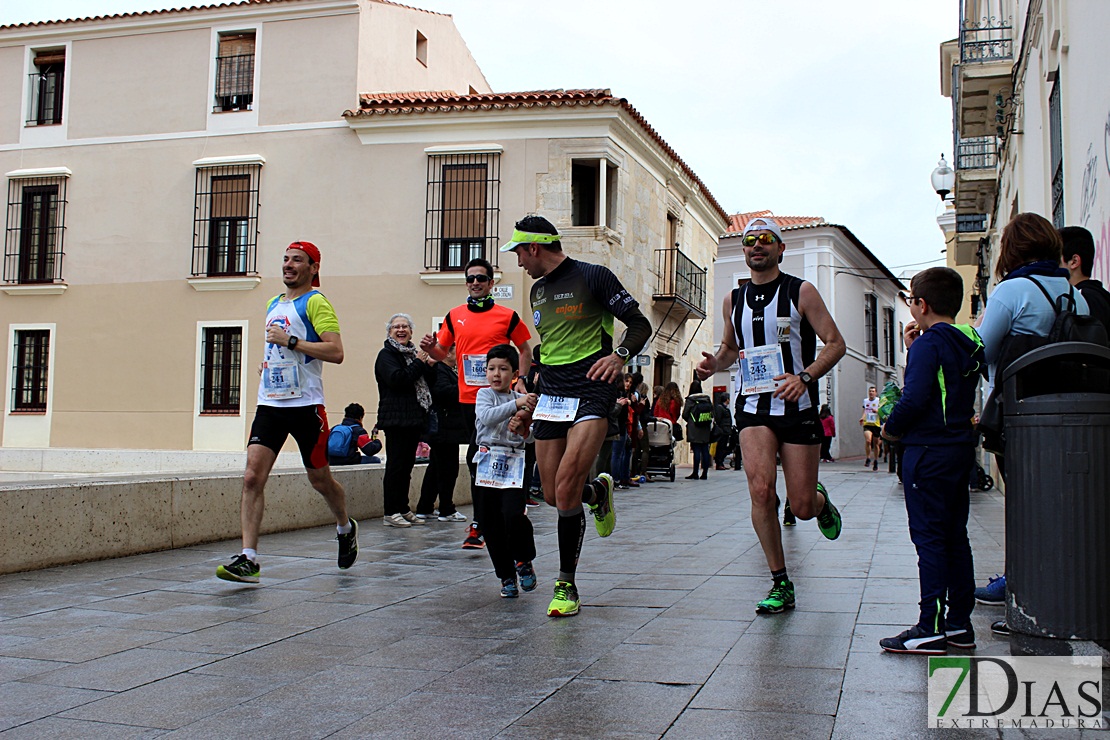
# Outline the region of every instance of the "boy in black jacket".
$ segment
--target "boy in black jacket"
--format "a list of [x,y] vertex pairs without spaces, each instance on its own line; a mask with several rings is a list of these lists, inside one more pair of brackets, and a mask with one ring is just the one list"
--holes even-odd
[[974,635],[970,618],[974,603],[974,580],[972,554],[966,530],[969,513],[969,480],[977,438],[972,422],[976,387],[985,365],[982,343],[973,327],[953,324],[964,296],[962,278],[949,267],[933,267],[918,274],[911,280],[911,296],[905,297],[914,320],[905,326],[904,339],[909,348],[903,393],[883,428],[883,437],[904,444],[903,481],[911,538],[917,551],[921,594],[919,623],[897,636],[880,640],[880,646],[888,652],[941,655],[950,647],[975,649]]

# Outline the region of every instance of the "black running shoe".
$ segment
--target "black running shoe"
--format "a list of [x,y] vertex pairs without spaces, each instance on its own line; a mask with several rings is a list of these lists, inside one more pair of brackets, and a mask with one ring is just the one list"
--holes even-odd
[[942,655],[947,653],[947,638],[945,634],[932,634],[923,630],[916,625],[894,637],[881,639],[879,643],[884,651],[902,654]]
[[338,567],[341,569],[347,569],[351,567],[357,558],[358,550],[357,533],[358,535],[358,522],[352,518],[348,518],[351,526],[351,531],[347,534],[338,534]]
[[787,500],[785,504],[783,516],[783,526],[796,526],[796,518],[793,514],[790,505],[789,500]]
[[231,581],[249,583],[259,583],[260,566],[243,554],[239,554],[227,565],[218,565],[216,573],[220,579]]

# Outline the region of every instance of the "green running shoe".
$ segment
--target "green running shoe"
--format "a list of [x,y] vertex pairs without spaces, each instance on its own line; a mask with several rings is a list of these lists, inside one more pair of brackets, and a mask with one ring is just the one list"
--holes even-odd
[[602,473],[591,482],[591,486],[600,482],[604,489],[601,502],[595,505],[588,505],[595,519],[596,529],[600,537],[607,537],[614,531],[616,518],[613,503],[614,480],[608,473]]
[[766,598],[757,603],[756,610],[758,614],[775,614],[783,612],[786,608],[795,609],[795,592],[793,582],[786,580],[774,585]]
[[258,564],[252,561],[245,555],[239,554],[227,566],[221,565],[217,567],[216,576],[221,579],[231,581],[249,583],[259,583],[260,568]]
[[842,519],[838,510],[831,500],[825,487],[821,483],[817,483],[817,491],[825,496],[825,505],[820,513],[816,516],[819,529],[824,536],[830,540],[834,540],[838,538],[842,530]]
[[564,581],[556,581],[553,598],[549,605],[547,613],[549,617],[566,617],[576,615],[580,608],[580,599],[575,584]]

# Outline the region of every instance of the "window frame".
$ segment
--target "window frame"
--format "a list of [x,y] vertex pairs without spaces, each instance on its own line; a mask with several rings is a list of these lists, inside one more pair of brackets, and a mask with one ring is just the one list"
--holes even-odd
[[883,306],[882,310],[883,320],[883,348],[884,354],[883,358],[884,364],[890,367],[894,367],[896,354],[895,349],[894,326],[895,320],[895,312],[893,308],[889,306]]
[[[194,225],[190,277],[221,278],[251,276],[257,275],[261,172],[264,161],[261,157],[247,157],[194,162],[196,173],[194,196]],[[219,191],[217,182],[244,181],[246,188]],[[222,213],[236,204],[243,208],[232,214]],[[229,238],[225,243],[218,244],[221,234]],[[227,225],[228,229],[220,231],[220,225]],[[233,233],[238,237],[233,242],[230,237]]]
[[[243,390],[243,345],[244,327],[240,325],[205,325],[200,327],[200,389],[199,414],[206,416],[233,416],[242,414]],[[216,363],[214,357],[218,338],[230,343],[230,360]],[[218,383],[214,382],[213,367],[218,368]]]
[[[498,148],[470,151],[442,152],[428,151],[425,238],[425,269],[441,272],[461,272],[470,259],[481,257],[498,267],[499,225],[500,167],[501,152]],[[484,176],[461,179],[451,179],[448,172],[484,171]],[[474,233],[467,233],[467,226],[475,226]],[[448,207],[452,203],[460,207]]]
[[[258,34],[256,29],[216,31],[216,53],[214,61],[214,77],[212,89],[213,102],[212,113],[217,114],[253,111],[257,84],[256,72],[258,49]],[[246,36],[250,37],[251,54],[234,54],[222,55],[223,41]],[[231,68],[233,83],[228,85],[228,89],[235,88],[232,94],[221,95],[221,82],[225,68]],[[220,60],[231,60],[236,58],[247,68],[245,72],[236,64],[223,64]],[[250,83],[248,92],[242,92],[246,79]]]
[[[27,170],[8,173],[8,193],[5,232],[3,282],[7,285],[31,285],[54,284],[62,281],[64,252],[68,170]],[[48,225],[31,227],[28,222],[36,222],[36,218]],[[39,196],[46,196],[37,207],[33,204]]]
[[[617,205],[619,181],[619,167],[605,156],[573,156],[570,160],[570,181],[571,223],[572,227],[603,227],[613,228]],[[578,191],[586,185],[576,173],[581,173],[587,169],[593,180],[585,194]],[[587,212],[583,213],[583,201],[587,197],[590,202]]]
[[865,353],[868,358],[872,358],[878,361],[878,306],[877,295],[872,292],[864,293],[865,309]]
[[[27,113],[24,124],[27,127],[51,126],[62,125],[65,107],[66,75],[68,67],[68,49],[63,46],[58,48],[33,49],[31,53],[29,64],[32,71],[28,72]],[[48,61],[41,66],[35,61],[41,57],[48,59],[60,56],[60,61]],[[49,116],[47,115],[48,107],[49,100]]]
[[[51,400],[52,370],[51,359],[52,329],[47,327],[35,327],[31,328],[13,328],[12,356],[9,413],[26,414],[47,414]],[[39,340],[37,347],[25,347],[22,341],[24,335]],[[41,363],[32,361],[30,365],[25,361],[28,351],[32,351],[37,355],[41,355]],[[28,370],[33,378],[29,387],[26,382]],[[34,397],[32,401],[26,401],[21,399],[29,394]]]

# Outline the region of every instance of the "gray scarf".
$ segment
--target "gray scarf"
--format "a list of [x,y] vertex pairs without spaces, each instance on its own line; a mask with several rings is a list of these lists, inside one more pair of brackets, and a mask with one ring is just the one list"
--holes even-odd
[[[418,402],[423,409],[427,411],[431,408],[432,400],[429,388],[426,381],[422,375],[415,380],[415,388]],[[403,345],[391,337],[387,337],[387,341],[390,346],[402,354],[405,358],[407,366],[420,361],[417,357],[417,349],[413,344]]]

